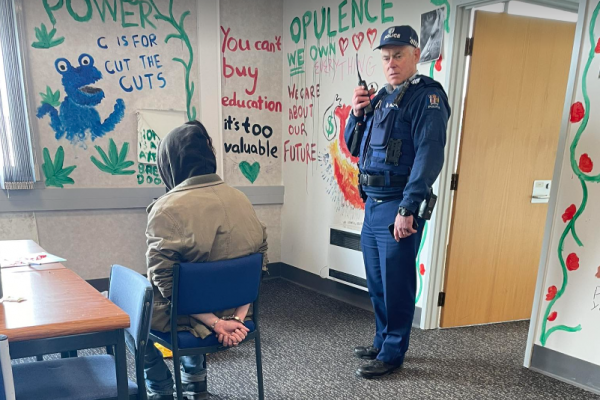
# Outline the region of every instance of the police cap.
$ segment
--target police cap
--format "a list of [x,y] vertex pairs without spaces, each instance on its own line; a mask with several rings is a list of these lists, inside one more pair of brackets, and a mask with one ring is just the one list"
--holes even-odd
[[379,46],[374,49],[379,49],[385,46],[391,45],[392,46],[403,46],[407,45],[412,46],[416,48],[419,47],[419,39],[417,34],[415,30],[409,26],[406,25],[402,26],[397,26],[386,29],[383,33],[381,37]]

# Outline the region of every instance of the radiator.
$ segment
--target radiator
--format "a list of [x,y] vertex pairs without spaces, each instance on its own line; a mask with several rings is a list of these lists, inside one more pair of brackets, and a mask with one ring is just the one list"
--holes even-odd
[[362,290],[367,291],[366,277],[360,243],[360,235],[354,231],[347,230],[339,228],[330,228],[330,242],[328,248],[327,278]]

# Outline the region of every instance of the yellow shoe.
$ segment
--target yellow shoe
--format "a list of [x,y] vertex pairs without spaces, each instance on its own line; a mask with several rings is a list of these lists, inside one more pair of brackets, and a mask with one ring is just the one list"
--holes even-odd
[[154,343],[155,347],[161,352],[164,358],[172,358],[173,355],[171,350],[170,350],[163,346],[158,343]]

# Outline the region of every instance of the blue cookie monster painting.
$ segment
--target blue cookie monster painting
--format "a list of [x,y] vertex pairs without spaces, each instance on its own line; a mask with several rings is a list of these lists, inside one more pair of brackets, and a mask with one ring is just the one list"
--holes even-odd
[[92,141],[99,137],[103,137],[107,133],[113,131],[116,125],[122,120],[124,115],[125,105],[123,99],[117,99],[112,113],[102,122],[99,114],[95,107],[101,103],[105,96],[104,91],[91,85],[102,79],[102,74],[94,65],[94,58],[87,54],[81,54],[78,60],[79,66],[74,68],[66,58],[60,58],[55,61],[55,68],[62,76],[62,82],[66,95],[60,107],[60,113],[52,104],[44,103],[38,108],[37,117],[41,119],[49,113],[51,119],[50,125],[55,132],[56,140],[60,139],[64,136],[73,143],[85,140],[86,132],[90,132]]

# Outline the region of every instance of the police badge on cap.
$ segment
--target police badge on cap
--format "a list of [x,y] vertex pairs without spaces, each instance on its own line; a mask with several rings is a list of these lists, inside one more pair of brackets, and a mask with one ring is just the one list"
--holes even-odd
[[418,36],[416,32],[412,27],[406,25],[404,26],[397,26],[386,29],[383,33],[381,37],[379,46],[374,49],[379,49],[385,46],[391,45],[392,46],[403,46],[408,45],[417,48],[419,47],[419,40]]

